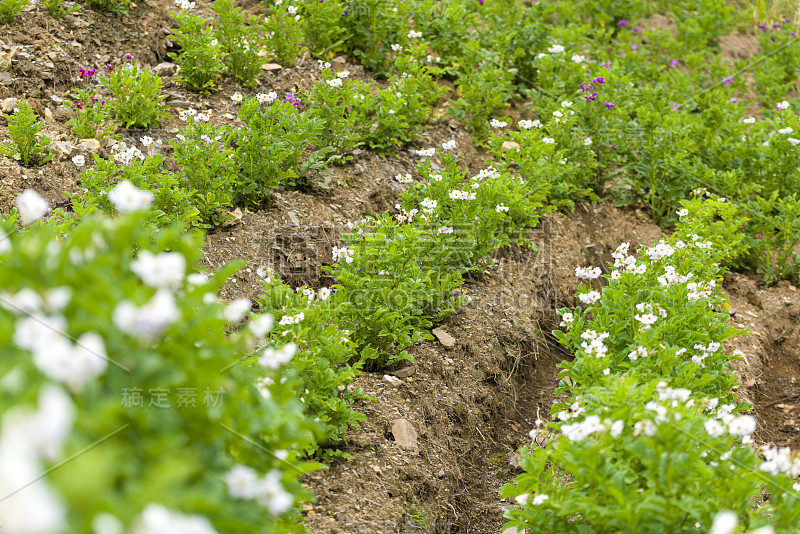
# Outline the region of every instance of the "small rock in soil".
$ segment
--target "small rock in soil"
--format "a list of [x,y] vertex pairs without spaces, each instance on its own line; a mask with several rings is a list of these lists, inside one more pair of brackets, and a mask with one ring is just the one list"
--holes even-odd
[[441,328],[436,328],[432,330],[433,334],[444,347],[451,348],[455,345],[456,340],[451,335]]
[[520,147],[518,143],[514,141],[506,141],[502,143],[501,148],[504,150],[514,149],[519,150]]
[[46,107],[44,111],[44,118],[47,123],[54,124],[56,123],[56,121],[52,111],[51,111],[49,107]]
[[99,141],[95,139],[81,139],[79,144],[83,147],[90,151],[95,151],[99,150],[101,146]]
[[415,373],[416,369],[414,365],[412,365],[399,370],[393,371],[393,375],[399,378],[406,378],[411,376]]
[[62,141],[54,141],[49,143],[49,147],[58,159],[62,159],[68,157],[71,153],[71,147],[66,142]]
[[0,104],[0,109],[4,113],[11,113],[18,104],[18,100],[12,97],[11,98],[7,98],[3,100]]
[[403,450],[418,451],[417,436],[416,431],[411,423],[405,419],[399,419],[394,421],[392,428],[392,434],[394,437],[396,442]]
[[395,386],[399,386],[402,385],[402,381],[399,379],[391,375],[385,375],[384,374],[383,379],[390,384]]
[[171,76],[177,72],[177,65],[173,63],[167,62],[162,62],[154,67],[154,71],[161,76]]

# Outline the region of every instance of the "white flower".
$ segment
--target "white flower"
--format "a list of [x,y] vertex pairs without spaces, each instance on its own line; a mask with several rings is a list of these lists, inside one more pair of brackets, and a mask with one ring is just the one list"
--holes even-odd
[[787,141],[794,146],[796,146],[800,145],[800,140],[793,138],[787,138]]
[[561,45],[554,45],[548,48],[548,52],[552,54],[559,53],[563,52],[566,49]]
[[422,32],[414,31],[415,30],[410,30],[408,34],[408,37],[411,38],[418,38],[422,37]]
[[162,505],[155,503],[151,503],[144,510],[138,520],[131,534],[217,534],[209,520],[204,517],[196,515],[189,515],[169,510]]
[[272,329],[274,324],[274,320],[272,315],[268,313],[261,314],[249,323],[249,327],[252,333],[258,338],[262,338],[268,334]]
[[676,213],[679,217],[683,217],[688,215],[688,209],[684,209],[677,210]]
[[420,156],[430,157],[435,155],[435,149],[433,148],[429,148],[427,149],[417,150],[416,153]]
[[525,506],[526,505],[528,501],[529,495],[528,493],[524,493],[515,497],[515,501],[521,506]]
[[140,142],[141,142],[143,146],[148,147],[153,144],[153,139],[149,136],[143,136],[140,138]]
[[731,511],[725,511],[717,514],[714,519],[708,534],[733,534],[736,532],[738,524],[738,519],[736,514]]
[[[614,439],[620,436],[624,428],[624,422],[621,420],[617,420],[611,425],[610,430],[610,434]],[[604,370],[604,374],[607,374]]]
[[290,6],[286,9],[288,13],[293,15],[297,13],[297,7],[295,6]]
[[710,419],[705,422],[704,425],[706,432],[712,437],[718,437],[724,435],[725,431],[725,427],[714,419]]
[[326,82],[330,87],[335,88],[342,87],[343,83],[341,79],[339,78],[334,78],[332,79],[326,81]]
[[583,293],[578,296],[579,300],[585,304],[591,305],[598,301],[601,297],[601,294],[596,290],[592,290],[587,293]]
[[231,100],[235,103],[241,103],[243,99],[242,95],[238,92],[236,92],[231,96]]
[[120,331],[147,341],[156,337],[167,327],[179,319],[180,313],[176,305],[173,294],[168,290],[160,288],[149,302],[138,308],[129,301],[122,301],[116,307],[112,318],[114,323]]
[[592,139],[590,138],[586,138],[583,140],[583,144],[586,146],[591,146],[592,144]]
[[257,101],[260,103],[270,103],[274,102],[277,98],[277,93],[273,91],[268,93],[258,93],[256,96]]
[[258,481],[254,497],[259,504],[266,506],[273,515],[277,516],[282,514],[291,508],[294,503],[294,497],[284,489],[281,483],[281,473],[276,470],[272,470],[264,477]]
[[[349,77],[350,73],[350,72],[346,70],[344,71],[339,72],[335,75],[339,78],[342,79]],[[327,65],[330,66],[329,62]]]
[[441,234],[452,234],[453,232],[453,227],[452,227],[443,226],[438,229],[438,232],[441,236]]
[[109,191],[107,197],[114,205],[118,212],[123,213],[127,213],[143,209],[148,209],[152,203],[154,195],[151,191],[137,189],[129,180],[124,180]]
[[568,108],[572,107],[573,103],[574,102],[568,101],[562,101],[560,105],[564,108]]
[[571,57],[571,60],[576,63],[580,63],[584,61],[585,61],[585,57],[577,54],[576,54]]
[[246,298],[241,298],[233,301],[226,305],[223,311],[223,316],[226,321],[235,323],[241,321],[244,317],[247,311],[250,309],[251,303],[250,299]]
[[40,219],[46,214],[49,209],[49,205],[47,201],[35,191],[31,189],[27,189],[17,197],[16,201],[22,224],[26,226]]
[[634,426],[634,437],[639,435],[643,433],[648,436],[654,435],[657,429],[655,424],[649,420],[644,420],[642,421],[638,421]]
[[392,44],[391,47],[392,50],[396,52],[401,51],[403,47],[401,45],[397,44]]
[[553,138],[544,137],[542,140],[544,144],[553,144],[555,141],[555,139]]
[[77,155],[73,157],[72,156],[72,160],[75,165],[80,168],[84,166],[85,164],[85,157],[82,155]]
[[747,124],[751,124],[756,122],[756,118],[752,117],[744,118],[742,122]]
[[326,287],[322,287],[319,291],[319,299],[325,301],[323,300],[327,300],[330,297],[331,293],[330,289]]
[[232,497],[242,499],[253,499],[256,493],[258,477],[256,471],[246,465],[237,464],[225,475],[225,481],[228,487],[228,492]]
[[295,355],[297,351],[297,345],[293,343],[289,343],[278,349],[269,347],[264,350],[258,361],[259,365],[266,368],[276,369],[282,365],[289,362]]
[[781,134],[789,134],[793,132],[793,130],[791,127],[787,127],[779,130],[777,131]]
[[728,423],[728,427],[730,435],[749,436],[754,432],[756,427],[756,421],[752,416],[744,415],[745,416],[736,417]]
[[602,275],[602,271],[599,267],[589,268],[575,267],[575,276],[582,280],[593,279],[597,279]]
[[788,109],[790,105],[788,101],[783,101],[776,104],[776,108],[779,110],[784,110]]
[[545,494],[540,494],[535,496],[532,502],[533,506],[538,506],[542,504],[548,499],[549,499],[549,496]]
[[168,288],[174,290],[180,286],[185,276],[186,260],[182,254],[175,252],[164,252],[156,255],[146,250],[142,250],[137,257],[130,265],[131,270],[140,277],[145,284],[154,288]]
[[456,148],[456,144],[455,140],[451,140],[444,143],[443,142],[442,148],[445,150],[452,150]]
[[653,314],[649,313],[647,314],[641,314],[643,315],[636,314],[635,317],[636,320],[648,326],[653,324],[657,321],[658,317]]
[[506,214],[509,210],[509,207],[501,203],[496,206],[495,211],[498,213],[505,212]]
[[502,128],[506,127],[509,123],[492,118],[490,122],[490,125],[494,128]]
[[573,313],[569,312],[565,312],[562,316],[562,321],[561,326],[566,326],[566,324],[572,323],[574,319],[574,317]]

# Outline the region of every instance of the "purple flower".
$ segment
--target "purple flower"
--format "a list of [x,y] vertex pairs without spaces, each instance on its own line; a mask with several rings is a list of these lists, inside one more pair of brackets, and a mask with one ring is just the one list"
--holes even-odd
[[638,44],[632,44],[631,46],[631,50],[634,51],[638,49]]
[[739,99],[735,97],[733,97],[729,99],[732,104],[737,104],[739,100]]
[[796,36],[796,32],[792,32],[791,31],[790,36],[794,37]]
[[587,85],[581,84],[580,85],[581,89],[585,92],[591,91],[593,90],[593,86],[590,84],[585,84]]
[[586,101],[593,101],[597,100],[597,93],[595,92],[594,94],[588,95],[584,97]]
[[597,77],[596,79],[592,80],[592,83],[603,84],[605,83],[604,78],[605,77]]
[[778,29],[780,29],[782,27],[781,24],[777,23],[773,25],[773,28]]
[[734,83],[734,78],[733,76],[729,76],[725,78],[724,77],[723,82],[725,84],[729,84]]
[[617,25],[620,26],[624,26],[628,24],[628,21],[624,19],[618,21]]
[[113,71],[115,70],[114,67],[109,64],[106,64],[105,67],[106,70],[109,71]]
[[670,66],[671,67],[676,68],[680,64],[679,60],[675,59],[672,59],[669,64]]
[[292,104],[295,109],[299,108],[299,105],[301,101],[300,99],[296,97],[291,93],[286,93],[286,95],[285,100],[290,103]]
[[616,144],[612,144],[610,148],[611,150],[615,150],[617,146]]
[[678,111],[679,105],[678,103],[674,103],[672,106],[672,111]]
[[602,61],[601,63],[601,67],[605,68],[609,68],[611,67],[611,63],[610,60],[608,61]]
[[484,0],[478,0],[478,2],[482,5],[484,4]]
[[134,56],[130,54],[125,54],[124,58],[127,60],[130,60],[134,58]]
[[640,28],[636,27],[632,27],[632,31],[635,32],[639,32],[640,30]]
[[604,102],[604,106],[610,109],[616,106],[615,105],[615,104],[610,102]]

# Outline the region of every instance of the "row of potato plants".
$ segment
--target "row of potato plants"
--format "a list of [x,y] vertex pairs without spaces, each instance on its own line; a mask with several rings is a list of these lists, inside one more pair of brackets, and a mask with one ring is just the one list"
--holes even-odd
[[800,514],[800,453],[765,445],[759,452],[752,444],[757,419],[744,413],[752,408],[738,400],[734,390],[738,382],[730,362],[741,357],[726,353],[724,341],[742,333],[727,324],[730,307],[720,289],[721,265],[735,255],[742,239],[737,226],[718,218],[730,207],[723,199],[698,197],[684,203],[675,234],[631,255],[625,242],[615,251],[606,275],[600,267],[576,268],[576,276],[582,280],[577,296],[584,306],[560,310],[563,330],[554,331],[560,342],[574,352],[574,359],[562,363],[557,393],[563,396],[551,409],[552,423],[538,422],[531,434],[535,444],[521,448],[519,463],[524,472],[503,490],[504,497],[513,497],[518,505],[507,510],[508,525],[534,532],[573,533],[610,532],[712,532],[716,534],[742,532],[796,532]]

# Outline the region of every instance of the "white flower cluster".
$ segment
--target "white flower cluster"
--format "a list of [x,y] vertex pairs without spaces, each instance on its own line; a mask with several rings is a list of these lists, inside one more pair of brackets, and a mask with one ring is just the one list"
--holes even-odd
[[570,424],[566,424],[561,427],[561,433],[571,441],[581,441],[592,434],[606,430],[606,427],[601,423],[599,415],[590,415],[581,422]]
[[776,108],[781,111],[788,109],[790,105],[788,101],[782,101],[776,104]]
[[248,326],[255,337],[260,338],[264,338],[272,329],[274,325],[274,320],[272,315],[268,313],[265,313],[251,320]]
[[543,143],[548,144],[552,144],[556,141],[555,140],[554,138],[547,137],[543,137],[542,140]]
[[710,280],[711,281],[697,283],[691,282],[686,285],[689,292],[687,296],[688,300],[692,302],[696,302],[700,299],[709,297],[712,293],[716,285],[716,281]]
[[449,198],[452,200],[476,200],[476,192],[461,191],[456,189],[449,192]]
[[248,500],[254,500],[260,504],[267,507],[272,514],[276,516],[282,514],[291,508],[294,503],[293,496],[284,489],[281,483],[281,472],[277,470],[272,470],[263,477],[259,478],[256,472],[248,466],[237,464],[227,473],[225,480],[231,497]]
[[[792,453],[791,449],[787,447],[779,449],[775,447],[763,446],[762,453],[766,461],[759,466],[760,470],[769,473],[774,476],[784,473],[791,478],[796,478],[800,477],[800,453]],[[796,483],[793,488],[796,490],[800,489],[800,483]]]
[[74,419],[74,407],[69,395],[56,385],[48,384],[39,391],[37,411],[33,411],[28,408],[17,407],[7,410],[2,418],[2,432],[0,436],[0,493],[5,496],[0,502],[0,522],[4,531],[17,534],[46,534],[63,530],[67,524],[66,509],[55,494],[46,484],[41,460],[55,461],[59,459],[63,445],[70,433]]
[[209,122],[212,113],[210,109],[203,113],[198,113],[193,107],[188,109],[182,110],[179,111],[179,119],[184,122],[188,122],[189,118],[193,118],[197,122]]
[[179,9],[188,11],[193,9],[196,5],[196,3],[195,2],[191,2],[187,0],[175,0],[174,3]]
[[518,124],[520,128],[525,130],[529,130],[533,128],[541,128],[543,127],[542,123],[538,120],[520,120]]
[[717,342],[712,342],[707,345],[699,344],[695,344],[693,348],[697,351],[700,351],[700,354],[693,355],[691,359],[693,363],[699,365],[703,365],[703,361],[707,358],[712,355],[716,352],[721,348],[721,344]]
[[661,242],[656,245],[646,250],[646,254],[650,257],[651,260],[659,260],[672,255],[676,251],[673,247],[665,243]]
[[501,174],[495,169],[491,167],[480,170],[478,174],[472,178],[473,181],[477,181],[482,180],[488,178],[492,179],[496,179],[500,178]]
[[123,332],[138,338],[143,341],[149,341],[158,336],[161,332],[180,318],[180,312],[177,307],[173,294],[168,290],[160,288],[147,303],[139,307],[126,300],[120,302],[115,309],[112,319],[115,325]]
[[0,306],[21,317],[15,323],[14,342],[20,348],[31,352],[34,365],[46,376],[52,380],[66,384],[72,389],[77,391],[81,390],[86,382],[102,374],[106,370],[108,360],[103,337],[93,332],[87,332],[80,336],[73,344],[66,335],[67,321],[60,312],[70,301],[72,295],[68,287],[50,289],[43,297],[31,289],[23,289],[15,294],[3,293],[0,297]]
[[574,320],[574,316],[572,312],[564,312],[561,317],[562,317],[562,321],[559,325],[566,328],[567,324],[571,324]]
[[246,312],[251,308],[251,301],[247,298],[240,298],[228,303],[223,310],[223,318],[227,321],[233,323],[237,323],[244,319]]
[[276,369],[282,365],[288,363],[295,356],[298,346],[294,343],[288,343],[277,349],[270,347],[266,348],[262,353],[258,361],[259,365],[265,368]]
[[350,263],[354,261],[353,255],[353,251],[345,247],[338,247],[334,246],[332,251],[333,259],[334,261],[338,261],[343,258],[345,262]]
[[395,176],[395,180],[402,184],[407,184],[412,183],[413,179],[410,173],[406,173],[405,175],[401,175],[399,174]]
[[184,281],[186,267],[186,259],[182,254],[174,252],[163,252],[156,255],[144,249],[130,265],[131,270],[140,277],[145,284],[156,289],[167,289],[176,290]]
[[423,36],[422,32],[411,30],[410,30],[408,34],[408,37],[411,38],[419,38]]
[[455,140],[451,140],[442,144],[443,149],[446,150],[452,150],[456,148],[456,144]]
[[490,125],[494,128],[503,128],[509,125],[508,124],[508,123],[498,120],[499,119],[492,118],[490,122]]
[[77,167],[82,168],[85,164],[86,160],[85,156],[79,154],[79,155],[74,156],[71,158],[73,163]]
[[645,347],[641,346],[637,346],[636,348],[627,355],[630,360],[635,361],[640,358],[644,358],[649,355],[648,351]]
[[508,212],[510,208],[501,203],[502,204],[498,204],[495,208],[496,213],[506,213]]
[[581,347],[588,356],[593,354],[598,358],[605,357],[609,349],[604,345],[604,341],[611,335],[607,332],[598,333],[593,330],[587,330],[582,332],[580,337],[582,338]]
[[618,271],[611,272],[612,279],[619,279],[619,272],[634,272],[634,274],[643,274],[646,270],[646,266],[644,263],[636,264],[636,258],[633,256],[628,254],[629,243],[625,242],[620,245],[612,254],[612,257],[615,261],[614,266]]
[[111,147],[114,160],[119,163],[125,165],[131,164],[135,159],[139,159],[140,161],[144,161],[145,155],[137,146],[131,146],[124,150],[120,144],[116,144]]
[[346,70],[337,73],[336,76],[341,79],[344,79],[350,76],[350,72]]
[[671,286],[686,283],[689,279],[693,277],[693,273],[689,273],[686,275],[682,275],[678,274],[673,266],[669,265],[664,266],[665,273],[657,278],[658,281],[661,286]]
[[119,213],[127,213],[144,209],[149,209],[154,198],[154,194],[150,191],[137,189],[129,180],[124,180],[108,191],[107,198],[113,204]]
[[434,212],[438,205],[437,201],[426,197],[426,198],[421,201],[421,205],[424,213],[428,214],[432,214]]
[[27,226],[36,221],[41,219],[50,209],[48,202],[40,195],[35,191],[31,189],[26,189],[16,198],[16,202],[22,224]]
[[211,523],[207,518],[197,515],[190,515],[170,510],[157,503],[150,503],[143,511],[137,522],[131,534],[217,534]]
[[396,220],[401,223],[408,222],[410,223],[414,217],[419,211],[418,209],[414,208],[409,211],[407,211],[398,204],[394,207],[399,210],[400,213],[396,214],[395,217]]
[[327,85],[333,88],[339,88],[343,86],[343,83],[341,78],[334,78],[326,81]]
[[282,316],[278,324],[284,326],[298,324],[305,319],[304,313],[301,312],[294,316],[290,315],[286,315]]
[[549,53],[553,54],[558,53],[564,52],[565,48],[561,45],[553,45],[547,49]]
[[259,103],[271,103],[276,100],[278,96],[276,92],[272,91],[268,93],[257,93],[256,98]]
[[427,157],[431,157],[435,155],[435,148],[426,148],[428,149],[417,150],[416,153],[419,156]]
[[575,269],[575,276],[582,280],[597,279],[602,275],[602,271],[600,267],[589,268],[577,267]]
[[448,234],[448,235],[453,233],[453,227],[443,226],[438,229],[438,234]]
[[243,98],[242,94],[238,92],[234,92],[230,98],[234,103],[238,104],[242,102]]
[[600,291],[593,290],[586,293],[579,294],[578,297],[581,302],[588,305],[591,305],[595,303],[600,300],[601,296]]

